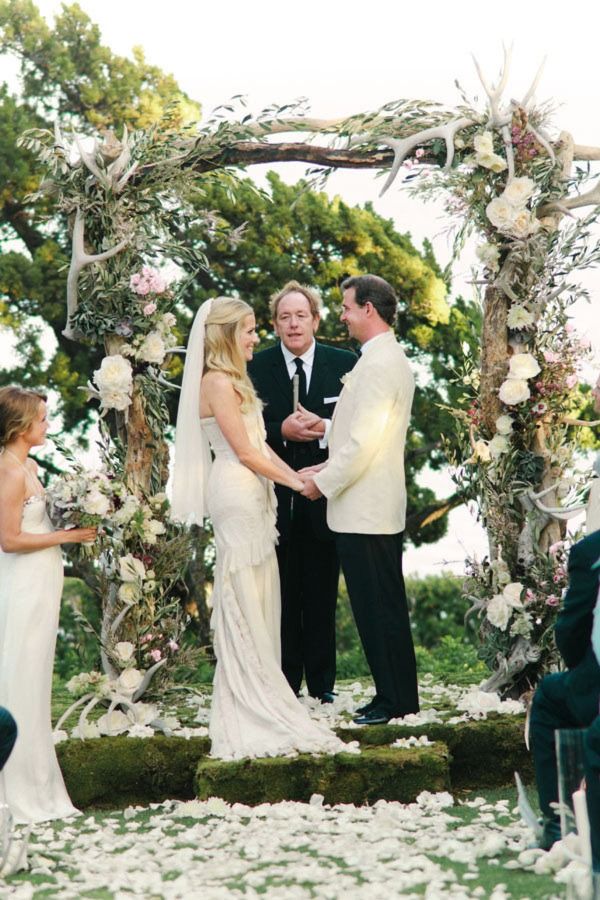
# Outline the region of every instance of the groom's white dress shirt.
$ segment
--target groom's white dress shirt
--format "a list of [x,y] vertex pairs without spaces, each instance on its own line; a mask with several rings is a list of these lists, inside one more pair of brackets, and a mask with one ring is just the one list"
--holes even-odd
[[406,514],[406,494],[404,460],[405,443],[414,392],[414,378],[403,350],[391,329],[364,343],[359,361],[344,379],[344,386],[336,407],[329,436],[329,459],[325,468],[315,476],[315,483],[328,500],[327,523],[334,532],[374,534],[395,534],[404,530]]

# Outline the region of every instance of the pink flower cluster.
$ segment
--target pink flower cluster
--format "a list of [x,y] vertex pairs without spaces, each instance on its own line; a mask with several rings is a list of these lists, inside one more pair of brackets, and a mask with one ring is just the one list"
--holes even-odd
[[[145,296],[149,294],[161,294],[165,292],[168,286],[168,282],[162,274],[156,269],[150,266],[143,266],[140,272],[134,273],[130,279],[130,289],[140,296]],[[144,315],[151,315],[151,313],[144,310]]]
[[162,633],[154,635],[147,632],[140,640],[140,644],[144,645],[148,645],[154,642],[159,642],[163,644],[163,650],[158,647],[146,648],[147,655],[151,661],[155,663],[160,661],[166,656],[166,649],[172,653],[177,652],[180,648],[178,643],[171,638],[164,643],[164,637]]

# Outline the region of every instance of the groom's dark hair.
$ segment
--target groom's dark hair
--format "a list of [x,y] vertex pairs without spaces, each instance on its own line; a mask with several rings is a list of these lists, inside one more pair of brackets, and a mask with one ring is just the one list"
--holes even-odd
[[370,274],[358,276],[353,276],[343,281],[341,285],[341,291],[354,288],[356,303],[360,306],[364,306],[369,300],[383,321],[392,327],[395,323],[398,306],[398,299],[391,285],[381,277]]

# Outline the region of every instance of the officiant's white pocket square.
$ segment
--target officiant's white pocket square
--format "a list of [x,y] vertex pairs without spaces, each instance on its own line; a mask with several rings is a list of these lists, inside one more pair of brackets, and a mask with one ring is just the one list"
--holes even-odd
[[334,403],[338,401],[339,399],[339,395],[337,396],[330,397],[326,397],[322,400],[325,404]]

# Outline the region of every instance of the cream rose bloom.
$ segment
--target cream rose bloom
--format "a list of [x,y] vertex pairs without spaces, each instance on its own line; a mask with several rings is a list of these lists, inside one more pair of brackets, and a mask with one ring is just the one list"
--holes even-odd
[[476,255],[479,260],[484,266],[492,271],[497,271],[499,267],[499,249],[497,245],[492,243],[487,242],[476,248]]
[[120,587],[118,591],[118,597],[121,602],[127,605],[130,605],[137,602],[141,596],[141,588],[134,582],[124,582]]
[[507,601],[503,594],[497,594],[491,598],[487,606],[486,612],[486,616],[492,625],[502,631],[506,630],[510,618],[512,614],[512,607]]
[[505,435],[497,434],[496,433],[489,443],[489,451],[492,459],[495,459],[510,449],[510,443],[508,439]]
[[495,424],[498,434],[503,435],[507,435],[511,433],[513,429],[513,420],[511,416],[507,415],[500,415],[496,420]]
[[97,490],[93,490],[88,492],[82,503],[83,510],[90,515],[106,516],[110,508],[110,501],[104,494]]
[[113,514],[112,519],[115,524],[120,525],[126,525],[136,513],[140,504],[138,499],[133,495],[127,495],[127,496],[121,507]]
[[508,310],[507,321],[508,327],[514,330],[518,330],[529,327],[534,324],[534,316],[526,307],[520,304],[515,304]]
[[159,332],[153,331],[147,335],[138,349],[136,355],[140,359],[149,363],[162,364],[166,354],[166,347],[163,338]]
[[505,188],[503,194],[504,198],[510,203],[516,207],[523,207],[531,198],[535,188],[535,184],[533,180],[527,177],[518,177],[512,179]]
[[516,209],[509,231],[515,237],[523,239],[536,232],[539,228],[539,222],[536,216],[526,209]]
[[113,408],[119,410],[126,410],[130,404],[133,385],[132,367],[129,361],[119,353],[103,358],[100,368],[94,372],[93,378],[101,397],[101,405],[103,409]]
[[486,207],[486,215],[492,225],[500,231],[510,233],[515,217],[515,208],[502,196],[493,199]]
[[514,378],[509,378],[504,381],[499,390],[499,396],[502,402],[508,405],[516,405],[530,398],[530,393],[529,387],[526,380]]
[[135,668],[128,668],[121,673],[115,683],[115,689],[120,693],[126,696],[133,695],[138,689],[143,681],[144,673]]
[[125,732],[129,729],[131,723],[127,716],[119,710],[115,710],[105,714],[98,719],[97,726],[101,734],[109,736],[121,734]]
[[503,595],[512,607],[522,607],[521,595],[523,590],[523,585],[520,583],[514,583],[510,582],[503,590]]
[[131,553],[119,558],[119,571],[120,577],[123,582],[136,582],[144,579],[146,572],[145,567],[143,562],[135,557]]
[[487,154],[491,154],[494,152],[493,143],[493,134],[489,131],[485,131],[474,135],[473,144],[476,153]]
[[123,663],[127,663],[133,658],[135,649],[134,643],[127,641],[116,642],[114,649],[115,655],[119,662]]
[[541,371],[539,364],[533,355],[529,353],[518,353],[511,356],[509,362],[509,378],[518,379],[528,379],[533,377]]

